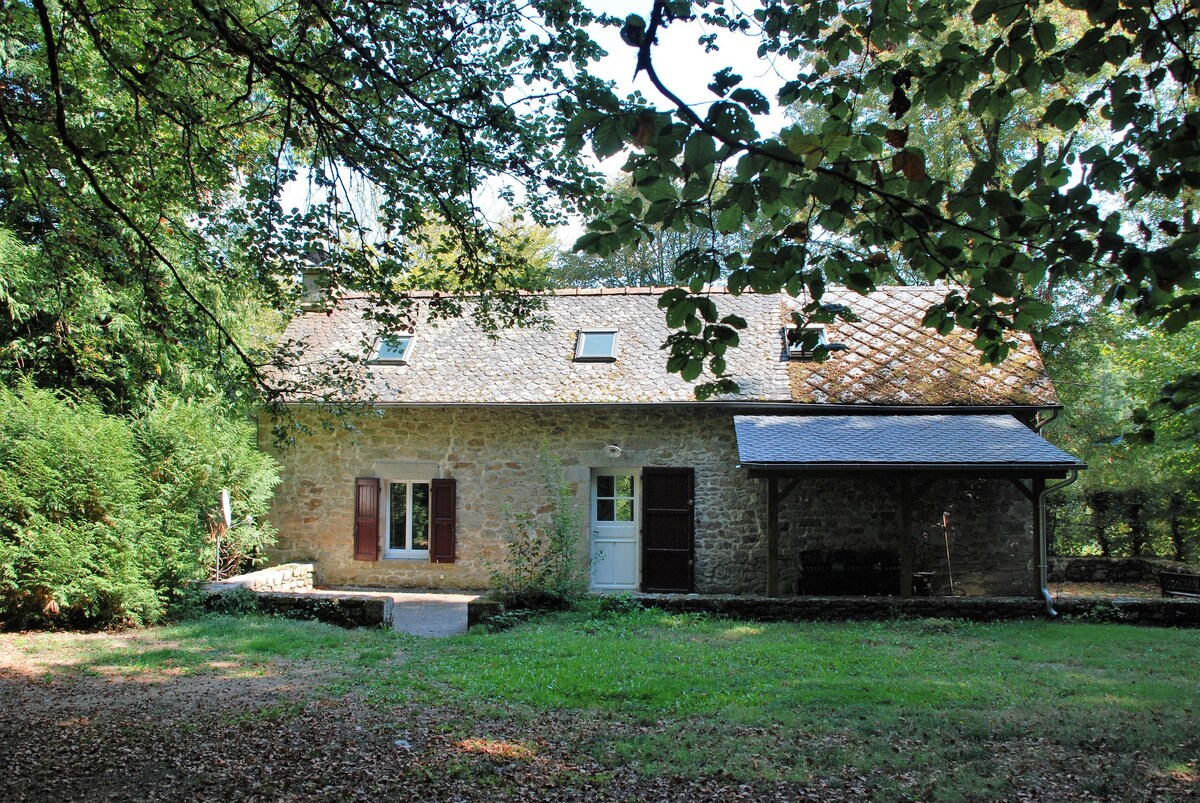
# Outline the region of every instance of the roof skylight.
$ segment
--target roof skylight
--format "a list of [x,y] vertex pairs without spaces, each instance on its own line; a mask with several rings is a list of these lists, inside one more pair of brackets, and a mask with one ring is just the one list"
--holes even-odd
[[575,355],[574,359],[578,362],[611,362],[616,360],[618,330],[613,328],[595,329],[583,329],[578,331]]
[[412,348],[414,338],[410,335],[401,335],[397,336],[385,336],[380,338],[372,361],[383,363],[406,363]]
[[787,353],[788,359],[799,360],[806,360],[813,359],[816,355],[817,349],[829,346],[825,326],[812,325],[799,328],[789,328],[785,330]]

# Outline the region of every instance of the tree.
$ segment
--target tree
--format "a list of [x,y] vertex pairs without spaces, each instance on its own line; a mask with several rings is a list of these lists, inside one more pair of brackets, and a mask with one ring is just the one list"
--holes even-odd
[[[1044,326],[1054,312],[1041,293],[1047,282],[1077,282],[1109,302],[1127,304],[1141,322],[1172,333],[1200,320],[1200,233],[1191,204],[1200,185],[1200,10],[1186,3],[1071,0],[1055,3],[941,0],[911,6],[886,0],[822,4],[763,0],[748,7],[697,0],[654,0],[648,17],[613,21],[668,107],[663,111],[638,97],[623,100],[604,90],[582,95],[570,122],[571,145],[606,156],[629,149],[626,168],[640,197],[595,215],[576,247],[593,254],[613,253],[636,238],[644,227],[689,225],[727,234],[751,219],[768,225],[747,252],[722,252],[709,246],[680,255],[675,272],[689,287],[662,297],[667,313],[685,324],[672,340],[671,367],[692,379],[708,367],[715,378],[701,386],[701,395],[732,389],[719,368],[742,323],[698,299],[707,283],[724,274],[731,292],[783,290],[810,300],[805,312],[815,320],[839,313],[819,303],[827,282],[867,291],[902,269],[947,287],[945,300],[927,311],[926,324],[944,332],[957,324],[972,329],[985,360],[1001,361],[1013,344],[1007,332]],[[770,137],[759,133],[754,118],[769,111],[772,103],[727,67],[709,85],[717,99],[703,115],[682,102],[660,78],[653,61],[658,32],[670,24],[699,24],[760,37],[760,54],[787,77],[774,102],[820,110]],[[944,110],[978,119],[984,128],[1006,118],[1018,105],[1034,114],[1035,131],[1003,160],[995,148],[967,148],[953,160],[932,160],[911,136],[913,122]],[[1173,411],[1200,410],[1200,374],[1191,367],[1162,389],[1160,403]],[[966,35],[957,21],[967,18],[986,28],[982,39]]]
[[1089,467],[1062,495],[1053,496],[1056,547],[1060,552],[1094,550],[1104,554],[1157,554],[1183,560],[1194,557],[1199,523],[1193,513],[1200,498],[1200,443],[1193,428],[1195,422],[1181,416],[1161,422],[1162,436],[1152,442],[1112,437],[1137,404],[1171,377],[1193,366],[1200,349],[1200,331],[1195,326],[1170,336],[1151,332],[1139,325],[1132,314],[1099,309],[1070,333],[1065,342],[1046,352],[1047,364],[1065,407],[1061,420],[1046,428],[1047,437],[1085,461]]
[[[210,367],[219,387],[271,389],[263,354],[240,328],[246,300],[287,314],[300,298],[296,278],[312,256],[320,254],[330,289],[378,293],[380,325],[395,325],[405,317],[395,279],[405,271],[416,234],[432,222],[453,230],[463,288],[490,290],[505,250],[476,197],[485,186],[523,204],[532,218],[545,224],[559,217],[558,202],[597,187],[577,158],[558,149],[555,103],[567,88],[595,82],[569,75],[599,53],[580,28],[591,18],[570,1],[419,0],[402,4],[316,1],[264,5],[251,0],[203,0],[185,5],[161,0],[138,4],[35,0],[6,6],[0,52],[0,231],[7,232],[5,249],[25,248],[21,266],[5,273],[0,289],[9,307],[0,320],[0,346],[17,370],[31,372],[50,385],[77,373],[112,406],[128,408],[142,402],[169,367]],[[308,184],[313,200],[308,209],[290,208],[295,186]],[[515,296],[511,287],[501,287],[493,311]],[[377,200],[368,215],[356,200],[366,194]]]
[[[551,281],[560,286],[588,286],[621,287],[649,286],[668,287],[679,283],[675,276],[675,265],[681,255],[699,250],[710,244],[722,251],[748,249],[757,232],[752,220],[735,232],[714,235],[711,229],[685,225],[669,228],[659,225],[648,226],[620,250],[602,255],[567,251],[559,256]],[[637,194],[627,176],[607,183],[606,192],[610,203],[622,204],[637,203]]]

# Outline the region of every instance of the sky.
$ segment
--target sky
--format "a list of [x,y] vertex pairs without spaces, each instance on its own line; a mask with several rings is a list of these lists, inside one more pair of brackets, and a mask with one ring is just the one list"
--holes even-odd
[[[697,41],[699,36],[713,31],[698,22],[674,23],[660,30],[653,54],[656,72],[668,88],[703,116],[709,104],[719,99],[707,87],[716,72],[727,66],[745,79],[740,86],[757,89],[772,103],[772,114],[755,118],[760,134],[776,133],[786,122],[784,115],[774,108],[775,93],[786,78],[775,71],[770,63],[759,58],[756,51],[759,40],[753,36],[719,32],[717,42],[719,50],[709,54]],[[591,33],[609,55],[590,68],[596,75],[614,82],[619,97],[639,90],[658,109],[671,110],[670,102],[661,96],[644,73],[633,77],[637,51],[621,41],[618,28],[596,26]],[[586,5],[593,11],[623,18],[632,13],[649,19],[653,0],[594,0]],[[308,206],[310,188],[302,177],[287,187],[281,200],[285,209]],[[507,218],[507,205],[500,201],[498,190],[492,189],[478,198],[490,219]],[[569,246],[583,231],[583,220],[577,220],[556,233],[562,246]],[[627,155],[620,153],[599,164],[600,169],[610,177],[618,175]],[[370,205],[369,194],[351,201],[357,206]]]
[[[707,106],[718,99],[707,87],[715,73],[728,65],[745,79],[741,86],[757,89],[772,103],[772,114],[755,120],[761,134],[776,133],[787,121],[775,107],[774,99],[779,87],[788,79],[775,71],[771,63],[759,58],[757,52],[758,40],[754,36],[720,32],[717,42],[720,51],[706,54],[697,37],[713,31],[696,22],[674,24],[660,30],[657,43],[652,51],[656,72],[669,89],[703,115]],[[618,29],[597,27],[592,34],[610,55],[594,67],[595,73],[616,83],[619,96],[638,90],[662,110],[669,108],[668,101],[660,95],[643,73],[633,80],[636,50],[620,40]],[[635,13],[648,20],[653,0],[597,0],[588,4],[590,9],[620,17]],[[618,170],[623,158],[618,156],[604,165],[606,173]]]

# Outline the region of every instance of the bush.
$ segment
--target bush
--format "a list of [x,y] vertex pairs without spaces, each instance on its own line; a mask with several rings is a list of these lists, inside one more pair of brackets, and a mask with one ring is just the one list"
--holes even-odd
[[171,590],[198,576],[197,565],[204,568],[200,576],[214,578],[217,559],[214,529],[220,520],[219,500],[221,489],[230,489],[233,528],[221,534],[221,577],[229,576],[251,568],[276,535],[264,518],[279,475],[276,461],[256,448],[254,427],[227,415],[215,401],[185,403],[167,398],[133,423],[133,431],[146,472],[143,517],[150,527],[147,538],[154,560],[155,586]]
[[582,519],[573,501],[572,487],[563,481],[560,463],[543,447],[540,456],[549,500],[548,509],[540,514],[509,511],[507,560],[491,574],[492,594],[511,609],[556,609],[570,607],[587,592],[587,563],[581,550],[580,537]]
[[[273,461],[253,449],[253,426],[221,414],[216,404],[189,405],[169,399],[162,402],[136,422],[106,414],[89,401],[76,401],[22,382],[15,391],[0,387],[0,623],[7,627],[137,625],[156,621],[185,581],[200,578],[212,556],[208,528],[221,486],[232,488],[237,513],[263,514],[277,476]],[[234,537],[259,547],[272,535],[265,526],[235,528]]]

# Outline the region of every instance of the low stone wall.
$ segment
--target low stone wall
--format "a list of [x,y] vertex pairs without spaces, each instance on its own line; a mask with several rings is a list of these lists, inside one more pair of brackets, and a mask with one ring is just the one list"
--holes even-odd
[[505,611],[505,605],[497,600],[482,596],[467,603],[468,628],[481,624],[488,624],[491,619]]
[[314,565],[310,563],[287,563],[208,583],[205,590],[216,592],[238,588],[256,592],[302,592],[314,590]]
[[256,599],[258,611],[298,619],[313,619],[343,627],[375,627],[391,625],[393,617],[394,600],[389,597],[345,595],[329,596],[307,593],[256,593]]
[[1157,583],[1159,571],[1169,571],[1200,575],[1200,566],[1155,558],[1119,558],[1092,556],[1058,556],[1050,558],[1048,566],[1050,582],[1146,582]]
[[[370,627],[390,625],[393,620],[394,600],[387,596],[380,596],[314,592],[314,567],[313,563],[291,563],[264,569],[205,584],[206,606],[215,611],[245,610],[252,607],[255,611],[299,619],[313,619],[344,627]],[[252,601],[244,605],[232,599],[234,592],[250,592]]]
[[[1035,599],[1010,597],[927,597],[906,599],[898,597],[809,597],[781,598],[723,595],[638,595],[638,600],[644,605],[674,612],[701,612],[730,618],[760,621],[838,621],[907,618],[934,618],[985,621],[1047,618],[1044,605]],[[1200,602],[1175,600],[1086,599],[1059,600],[1054,604],[1059,615],[1086,621],[1100,621],[1193,627],[1200,627]]]

